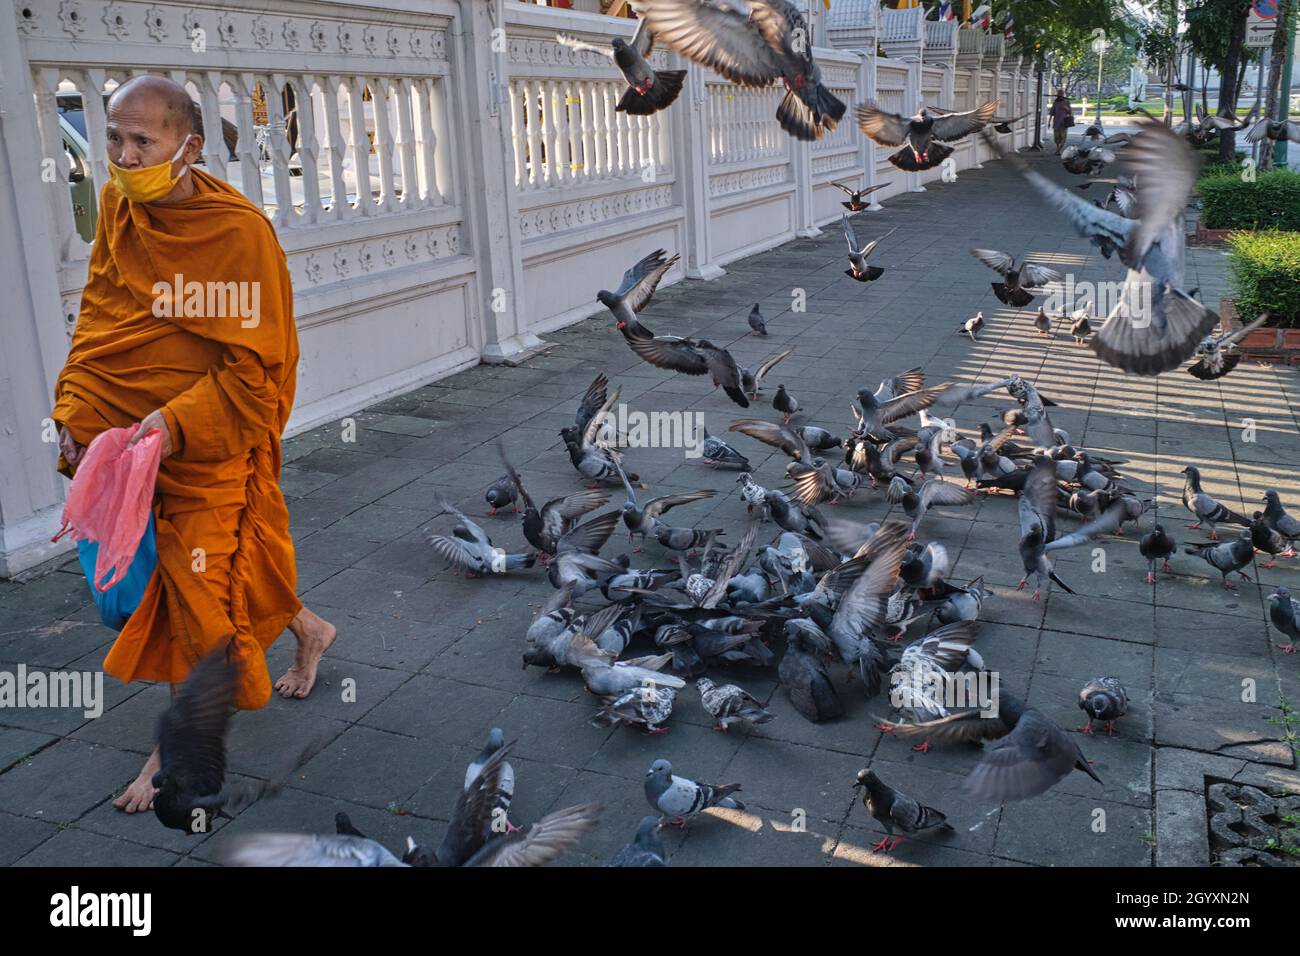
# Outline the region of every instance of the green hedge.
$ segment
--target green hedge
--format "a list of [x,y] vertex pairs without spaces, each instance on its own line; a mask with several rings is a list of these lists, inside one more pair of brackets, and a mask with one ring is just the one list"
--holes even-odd
[[1269,231],[1256,233],[1246,232],[1235,233],[1228,239],[1231,277],[1234,289],[1234,302],[1242,322],[1249,322],[1262,312],[1271,312],[1268,326],[1290,328],[1300,327],[1300,232]]
[[1282,170],[1257,175],[1254,182],[1243,181],[1240,169],[1219,167],[1218,173],[1212,170],[1198,180],[1196,189],[1201,198],[1201,223],[1207,229],[1275,229],[1300,232],[1300,173]]

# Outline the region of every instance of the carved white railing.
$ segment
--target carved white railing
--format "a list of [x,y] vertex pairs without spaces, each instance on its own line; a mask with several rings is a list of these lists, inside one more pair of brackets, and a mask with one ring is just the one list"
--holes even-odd
[[[339,5],[326,20],[320,4],[306,14],[90,0],[20,4],[19,30],[32,74],[43,153],[63,155],[57,101],[82,102],[95,195],[107,180],[104,95],[133,75],[161,73],[184,85],[202,109],[204,165],[211,174],[230,182],[268,213],[289,255],[291,274],[306,289],[458,253],[460,236],[453,183],[447,88],[450,72],[446,16],[427,14],[401,16]],[[89,248],[79,239],[67,202],[53,201],[67,315],[75,316]],[[125,40],[147,39],[147,48],[125,47],[134,63],[122,64]],[[236,133],[233,160],[223,135],[226,129]]]
[[951,104],[944,102],[943,94],[944,76],[945,71],[941,69],[927,66],[922,69],[921,86],[922,102],[928,105],[940,106],[948,109]]
[[956,52],[957,46],[958,23],[955,19],[947,21],[924,21],[925,37],[925,45],[927,56],[933,52],[941,55]]
[[709,166],[716,167],[784,159],[788,157],[788,138],[774,120],[776,110],[785,94],[784,88],[773,86],[760,89],[741,87],[731,83],[709,81],[707,85],[706,126],[709,137],[707,154]]
[[845,115],[835,130],[824,134],[822,138],[812,144],[812,172],[814,176],[833,175],[837,172],[859,168],[861,135],[854,117],[854,107],[861,97],[858,90],[860,58],[858,54],[820,48],[815,55],[822,73],[822,81],[847,107]]
[[828,42],[831,47],[842,49],[862,49],[874,54],[876,37],[880,19],[879,0],[835,0],[827,16],[827,30]]
[[917,41],[923,39],[924,17],[925,9],[918,7],[907,9],[881,9],[880,28],[880,37],[882,41],[900,42]]

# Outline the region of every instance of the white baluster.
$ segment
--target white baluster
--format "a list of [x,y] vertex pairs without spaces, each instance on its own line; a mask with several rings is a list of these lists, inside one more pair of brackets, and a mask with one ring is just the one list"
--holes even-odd
[[283,74],[273,74],[262,83],[263,97],[267,105],[271,161],[276,199],[276,210],[272,220],[278,227],[291,228],[297,224],[288,169],[290,154],[283,97],[285,82]]
[[544,116],[540,83],[533,81],[524,81],[526,112],[526,129],[528,145],[528,160],[529,164],[528,185],[531,189],[541,188],[543,172],[540,165],[542,153],[541,140],[541,126],[544,122]]
[[388,78],[375,78],[369,83],[372,97],[372,105],[376,127],[375,149],[377,153],[380,179],[380,191],[379,206],[385,212],[395,212],[395,182],[392,158],[393,148],[393,139],[390,113],[392,100],[390,96],[391,82]]
[[236,98],[236,114],[238,134],[237,151],[240,163],[241,183],[245,196],[256,206],[264,208],[265,204],[262,189],[260,159],[254,126],[252,93],[255,83],[253,73],[242,72],[230,76],[229,81]]
[[360,77],[353,75],[347,78],[349,129],[348,137],[349,141],[348,156],[353,166],[356,183],[356,209],[364,217],[373,215],[375,208],[369,158],[370,146],[365,120],[363,95],[364,83]]
[[320,193],[319,141],[315,127],[315,95],[312,90],[316,80],[313,75],[307,74],[299,78],[294,89],[298,123],[298,154],[302,169],[302,180],[304,199],[300,222],[315,224],[322,220],[322,205]]
[[445,78],[428,77],[423,82],[428,95],[428,113],[432,128],[428,138],[428,149],[432,151],[433,164],[429,188],[430,202],[435,205],[445,205],[446,197],[454,193],[451,159],[451,142],[446,100],[447,83]]
[[[201,75],[199,84],[200,102],[203,117],[204,135],[203,155],[208,171],[213,175],[223,180],[227,179],[227,161],[228,151],[224,142],[222,118],[220,111],[220,88],[222,80],[220,71],[206,71]],[[99,73],[102,77],[102,71],[88,71]],[[83,97],[83,103],[88,102]]]
[[329,162],[331,190],[331,205],[328,218],[335,221],[353,218],[357,215],[356,209],[347,199],[348,190],[343,170],[346,145],[342,135],[339,114],[339,95],[341,79],[337,74],[326,76],[323,92],[323,104],[325,119],[325,154]]
[[521,118],[520,101],[522,94],[522,81],[511,80],[508,85],[510,108],[511,143],[513,156],[514,180],[516,189],[522,189],[524,182],[524,174],[523,151],[525,147],[521,130],[522,119]]
[[89,173],[92,177],[95,196],[108,179],[106,148],[106,113],[102,94],[107,81],[106,71],[102,69],[89,69],[84,72],[86,82],[81,87],[87,138],[91,156]]
[[398,162],[402,180],[402,208],[408,210],[418,208],[421,204],[420,193],[412,134],[411,113],[413,107],[412,80],[408,77],[399,79],[394,86],[393,93],[395,98],[397,117],[397,131],[396,135]]
[[61,80],[60,69],[55,67],[45,67],[34,71],[33,82],[38,115],[43,159],[51,160],[55,166],[57,178],[47,192],[57,231],[57,253],[60,263],[86,257],[88,248],[77,232],[71,203],[66,185],[69,167],[62,141],[58,116],[56,93]]

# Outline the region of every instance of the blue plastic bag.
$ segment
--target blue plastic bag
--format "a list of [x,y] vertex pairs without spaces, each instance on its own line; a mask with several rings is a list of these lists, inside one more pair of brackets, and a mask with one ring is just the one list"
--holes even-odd
[[77,541],[78,557],[103,623],[119,632],[139,605],[157,564],[154,515],[150,512],[144,532],[127,573],[114,585],[105,591],[98,590],[93,584],[99,543],[87,540]]

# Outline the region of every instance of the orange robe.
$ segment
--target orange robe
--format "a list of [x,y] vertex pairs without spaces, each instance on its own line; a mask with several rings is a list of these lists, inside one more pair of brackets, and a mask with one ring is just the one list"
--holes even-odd
[[[264,707],[272,691],[264,653],[300,610],[287,508],[278,484],[281,462],[280,438],[292,408],[299,353],[286,257],[266,216],[231,186],[195,169],[196,195],[173,205],[138,204],[125,200],[110,181],[101,191],[99,220],[80,312],[67,363],[57,380],[52,418],[83,445],[108,428],[126,426],[161,408],[172,435],[175,452],[161,463],[154,504],[159,564],[139,605],[105,659],[104,670],[122,680],[183,681],[199,658],[228,643],[237,668],[236,707]],[[199,315],[185,315],[185,300],[175,302],[168,317],[154,284],[173,286],[178,273],[184,283],[258,283],[258,315],[244,319],[232,304],[209,316],[206,295]]]

